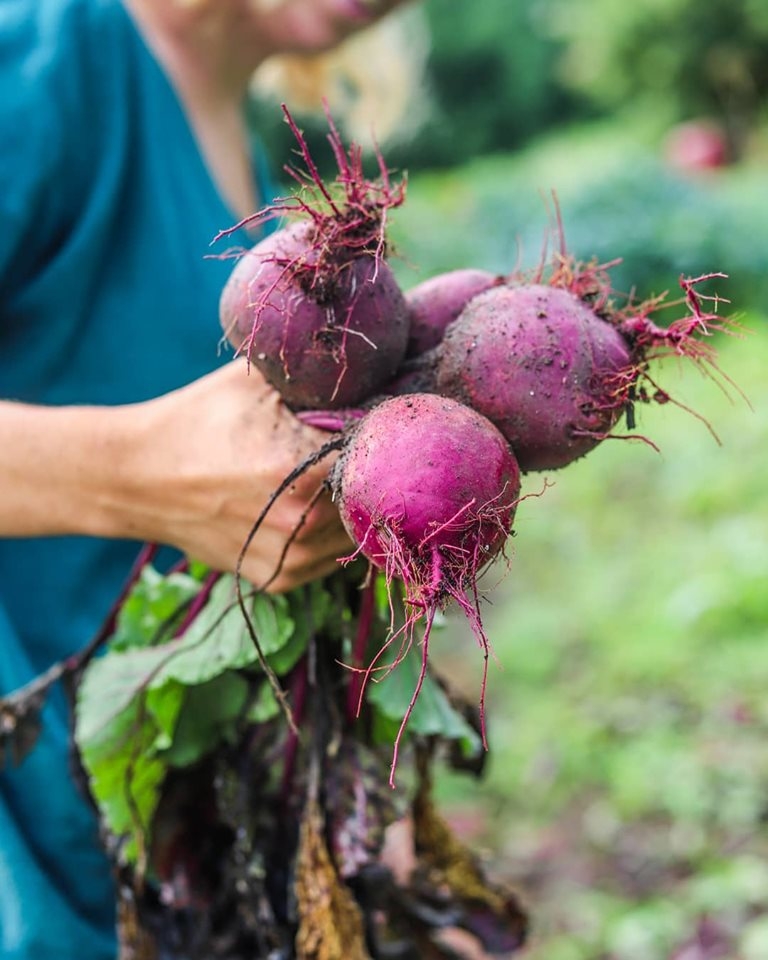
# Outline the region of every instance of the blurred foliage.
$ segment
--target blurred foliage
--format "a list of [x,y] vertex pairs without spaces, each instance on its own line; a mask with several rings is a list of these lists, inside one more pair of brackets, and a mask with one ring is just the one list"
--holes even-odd
[[[412,170],[456,165],[483,154],[517,149],[556,126],[642,108],[658,140],[679,121],[705,116],[721,122],[734,156],[740,156],[761,118],[768,93],[768,5],[762,0],[650,0],[617,3],[613,0],[483,0],[482,4],[456,0],[423,0],[421,5],[432,41],[426,69],[427,120],[409,140],[386,145],[389,165]],[[252,125],[266,144],[275,165],[280,168],[295,144],[274,102],[253,103]],[[322,118],[305,116],[300,119],[323,172],[332,170],[332,156],[321,148],[327,128]]]
[[[387,162],[394,167],[411,169],[435,166],[451,166],[483,153],[516,147],[563,118],[579,115],[580,95],[566,88],[557,77],[556,65],[561,45],[546,28],[541,2],[511,3],[507,0],[483,0],[482,4],[449,0],[424,0],[422,6],[431,46],[426,65],[423,96],[427,99],[426,120],[406,142],[396,140],[386,145]],[[251,106],[251,122],[278,167],[296,146],[274,103],[258,99]],[[323,143],[328,128],[324,118],[303,114],[300,121],[314,156],[324,173],[334,171],[333,158]]]
[[556,68],[562,44],[553,37],[546,23],[547,11],[541,0],[514,3],[509,0],[483,0],[482,4],[452,0],[427,0],[423,5],[431,38],[431,50],[427,66],[427,85],[430,107],[428,120],[410,142],[387,150],[387,156],[395,165],[413,168],[453,165],[484,153],[515,148],[563,118],[580,115],[580,97],[560,83]]
[[432,118],[410,145],[394,153],[397,164],[413,168],[461,163],[468,157],[516,147],[558,124],[642,106],[655,114],[657,135],[682,120],[708,115],[722,123],[734,157],[740,155],[761,115],[768,93],[768,6],[761,0],[634,0],[630,4],[609,0],[484,0],[480,5],[451,0],[426,0],[425,7],[433,40],[427,75],[433,103]]
[[648,144],[647,128],[638,114],[631,124],[608,121],[594,122],[551,134],[519,154],[485,157],[451,171],[435,171],[411,177],[406,205],[394,213],[392,235],[399,258],[393,263],[405,288],[432,274],[461,266],[475,266],[503,273],[537,266],[546,241],[551,249],[558,241],[553,194],[560,208],[567,249],[581,260],[622,261],[612,271],[614,289],[644,297],[675,289],[680,276],[724,271],[730,279],[719,282],[719,293],[732,301],[736,310],[768,301],[768,280],[764,252],[768,238],[768,189],[763,165],[733,167],[694,176],[673,172]]
[[672,122],[702,115],[718,118],[724,125],[734,151],[738,154],[768,95],[768,7],[763,0],[634,0],[630,3],[617,3],[613,0],[550,0],[551,12],[548,21],[554,33],[566,46],[559,73],[566,85],[581,92],[602,109],[616,110],[639,97],[650,102]]

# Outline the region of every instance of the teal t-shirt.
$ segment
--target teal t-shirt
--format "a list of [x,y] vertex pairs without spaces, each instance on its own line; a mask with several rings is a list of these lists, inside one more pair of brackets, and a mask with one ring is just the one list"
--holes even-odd
[[[206,258],[213,235],[236,220],[213,185],[178,101],[119,0],[1,0],[0,15],[0,397],[46,404],[118,404],[156,396],[204,374],[220,362],[217,299],[233,262]],[[22,766],[0,773],[0,957],[4,960],[115,960],[114,895],[108,865],[98,845],[96,821],[70,778],[67,749],[69,719],[64,696],[59,690],[45,711],[41,742]],[[13,690],[60,658],[83,647],[101,624],[138,551],[140,544],[83,538],[0,540],[0,695]]]

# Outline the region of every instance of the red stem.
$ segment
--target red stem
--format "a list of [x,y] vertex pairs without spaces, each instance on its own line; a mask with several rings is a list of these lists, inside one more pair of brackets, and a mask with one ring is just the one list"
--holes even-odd
[[154,543],[145,543],[140,550],[134,561],[127,578],[99,630],[86,647],[65,660],[62,664],[62,673],[73,672],[82,668],[91,658],[96,651],[108,638],[114,631],[116,624],[117,618],[124,603],[137,581],[144,567],[151,563],[159,549],[159,545]]
[[221,572],[215,571],[208,574],[202,584],[199,592],[194,598],[190,605],[188,610],[176,632],[174,637],[179,637],[183,635],[190,625],[195,619],[208,600],[213,586],[217,583],[221,576]]
[[365,682],[366,674],[361,672],[370,635],[375,605],[375,595],[376,579],[372,574],[362,595],[356,635],[352,647],[350,665],[353,669],[347,691],[346,715],[349,722],[353,722],[359,714],[362,686]]
[[300,723],[305,709],[309,680],[309,661],[306,654],[299,662],[291,675],[290,684],[290,690],[293,716],[296,724],[289,729],[284,751],[284,762],[281,786],[281,795],[283,803],[287,803],[294,774],[299,742],[299,735],[297,727]]

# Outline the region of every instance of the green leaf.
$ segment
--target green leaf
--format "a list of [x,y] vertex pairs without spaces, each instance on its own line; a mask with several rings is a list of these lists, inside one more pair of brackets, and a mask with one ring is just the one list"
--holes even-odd
[[139,580],[124,603],[117,618],[116,628],[109,645],[112,650],[119,651],[138,646],[147,646],[155,642],[173,624],[183,607],[200,590],[200,584],[191,576],[179,573],[164,575],[148,564],[142,571]]
[[[249,667],[257,663],[257,653],[244,624],[241,609],[234,603],[233,578],[224,576],[214,587],[207,604],[181,637],[151,647],[135,645],[121,651],[112,650],[91,662],[84,674],[78,695],[80,736],[88,739],[92,731],[106,726],[145,690],[161,688],[170,681],[189,686],[204,683],[229,670]],[[279,653],[294,636],[294,623],[289,613],[289,601],[281,596],[272,598],[258,595],[247,601],[252,621],[264,653],[269,657]],[[273,668],[279,673],[295,663],[297,652],[294,648],[281,664],[278,658]]]
[[296,629],[308,633],[317,632],[328,622],[331,615],[338,611],[332,595],[323,581],[314,581],[302,588],[287,595],[291,613],[296,624]]
[[293,626],[292,637],[278,650],[272,651],[267,654],[270,666],[278,676],[284,675],[292,669],[306,650],[310,637],[318,632],[326,623],[332,607],[332,598],[322,585],[315,583],[282,598],[287,603]]
[[193,764],[223,740],[229,740],[234,733],[236,721],[243,713],[249,694],[249,685],[246,679],[234,672],[226,672],[204,684],[187,688],[175,683],[166,684],[169,688],[179,687],[184,693],[184,701],[172,739],[162,756],[166,764],[174,766],[185,766]]
[[278,703],[273,690],[268,683],[264,682],[260,684],[259,689],[255,698],[249,707],[244,718],[247,722],[254,723],[263,723],[277,716],[281,709]]
[[[121,854],[127,862],[133,862],[137,859],[141,845],[149,830],[159,798],[159,792],[166,770],[166,765],[156,754],[157,729],[152,715],[141,702],[135,701],[113,719],[109,727],[85,740],[81,737],[81,757],[89,776],[91,793],[109,830],[116,836],[128,838]],[[166,726],[170,716],[166,711]]]
[[[471,755],[482,749],[482,744],[476,732],[452,705],[440,685],[427,673],[410,717],[407,729],[408,733],[435,736],[458,741],[466,754]],[[366,697],[368,702],[381,714],[384,722],[379,722],[375,728],[388,737],[395,722],[399,723],[405,715],[416,687],[421,666],[421,645],[414,644],[400,663],[379,679],[369,681]]]
[[155,725],[156,733],[153,748],[157,750],[165,750],[174,742],[180,713],[185,704],[190,690],[195,688],[186,688],[177,682],[169,682],[158,688],[151,688],[147,690],[145,698],[145,707]]
[[[242,611],[236,601],[233,576],[224,576],[213,587],[209,601],[186,631],[174,649],[168,644],[170,655],[149,682],[157,687],[171,678],[187,685],[203,683],[230,669],[241,669],[258,663],[258,654],[244,623]],[[294,623],[289,612],[288,599],[283,596],[270,597],[257,594],[246,600],[246,606],[263,654],[269,656],[279,651],[294,635]]]
[[168,644],[161,647],[133,648],[125,652],[109,652],[91,662],[85,670],[77,692],[77,711],[76,738],[81,749],[91,741],[113,736],[112,725],[120,726],[122,715],[146,689],[151,678],[168,657]]
[[[195,595],[200,586],[193,580],[175,575],[165,578],[147,569],[124,614],[118,643],[88,665],[78,689],[75,736],[94,797],[108,830],[127,841],[122,855],[135,860],[155,811],[162,781],[169,764],[190,764],[234,733],[234,722],[247,707],[249,684],[237,671],[257,667],[257,654],[235,597],[233,576],[224,576],[214,585],[207,602],[183,635],[153,646],[164,617],[175,614],[181,602]],[[313,614],[300,610],[300,630],[295,630],[289,598],[255,595],[245,602],[264,654],[270,657],[277,673],[290,668],[305,649]],[[266,695],[253,704],[254,716],[271,716],[278,705]],[[307,608],[321,610],[319,600]]]

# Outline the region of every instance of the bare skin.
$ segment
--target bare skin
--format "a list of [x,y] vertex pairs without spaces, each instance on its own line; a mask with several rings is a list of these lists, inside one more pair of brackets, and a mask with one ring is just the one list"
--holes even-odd
[[[188,386],[146,403],[111,408],[79,407],[48,408],[0,400],[0,536],[28,537],[69,533],[152,541],[171,545],[217,569],[233,571],[252,524],[271,494],[291,469],[329,437],[298,422],[254,369],[247,373],[244,362],[234,362]],[[268,10],[250,0],[204,0],[183,4],[173,0],[126,0],[126,5],[178,91],[213,179],[234,210],[246,216],[259,206],[251,183],[241,107],[251,74],[266,56],[283,51],[324,50],[398,4],[387,0],[374,8],[360,0],[290,0]],[[333,570],[350,547],[337,513],[327,494],[310,511],[269,590],[282,592]],[[272,578],[287,539],[327,473],[327,463],[309,471],[277,501],[248,550],[242,566],[243,577],[258,585]]]
[[[298,462],[328,439],[326,434],[301,426],[255,369],[246,373],[245,361],[236,361],[186,387],[146,403],[114,408],[84,407],[49,408],[9,403],[0,403],[0,448],[14,453],[0,460],[0,522],[3,536],[77,534],[145,540],[170,544],[218,569],[233,570],[254,519],[274,489]],[[327,494],[309,514],[270,589],[279,592],[333,570],[350,545]],[[277,501],[245,557],[242,571],[247,580],[260,585],[272,576],[285,543],[327,473],[327,463],[311,469]]]

